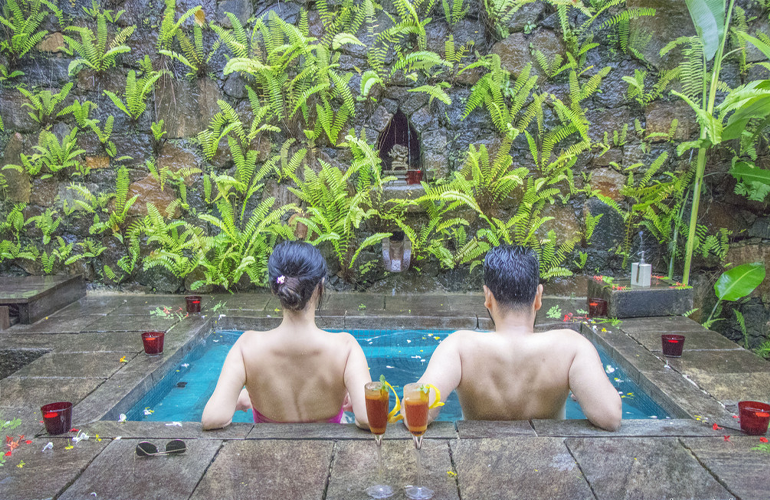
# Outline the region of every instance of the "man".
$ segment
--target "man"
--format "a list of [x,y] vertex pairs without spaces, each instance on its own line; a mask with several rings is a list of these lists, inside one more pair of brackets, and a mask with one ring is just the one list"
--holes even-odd
[[[457,331],[446,338],[436,349],[420,382],[433,384],[439,389],[444,400],[453,390],[457,390],[465,419],[477,420],[565,419],[565,402],[571,390],[587,418],[596,426],[612,431],[619,429],[621,422],[621,399],[605,374],[599,355],[591,342],[573,330],[563,329],[537,333],[533,331],[536,312],[542,305],[543,286],[539,284],[539,264],[537,256],[532,250],[519,246],[499,246],[488,252],[484,264],[484,301],[497,329],[491,332]],[[433,409],[429,420],[437,416],[439,409]]]

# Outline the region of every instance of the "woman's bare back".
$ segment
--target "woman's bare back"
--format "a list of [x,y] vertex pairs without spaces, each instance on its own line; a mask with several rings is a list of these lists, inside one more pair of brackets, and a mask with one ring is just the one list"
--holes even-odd
[[347,393],[345,382],[345,371],[352,344],[357,342],[348,333],[330,333],[316,328],[312,331],[292,332],[279,328],[265,332],[248,331],[239,339],[246,375],[246,386],[254,409],[270,419],[283,422],[300,422],[323,421],[338,414]]

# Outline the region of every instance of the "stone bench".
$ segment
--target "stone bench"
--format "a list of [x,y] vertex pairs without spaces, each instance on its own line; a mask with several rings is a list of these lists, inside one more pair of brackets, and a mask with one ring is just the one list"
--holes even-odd
[[17,277],[0,277],[0,330],[10,327],[10,309],[18,310],[18,322],[24,324],[31,324],[78,300],[86,295],[86,289],[82,275],[73,276],[39,276]]

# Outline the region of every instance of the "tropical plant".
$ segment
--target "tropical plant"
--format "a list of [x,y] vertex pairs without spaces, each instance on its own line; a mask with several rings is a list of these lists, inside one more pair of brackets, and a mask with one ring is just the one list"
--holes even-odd
[[29,108],[34,111],[27,114],[36,122],[44,126],[49,125],[52,117],[59,115],[54,115],[55,107],[65,100],[73,86],[73,82],[69,82],[56,94],[49,90],[45,90],[33,93],[21,87],[17,89],[30,101],[21,105]]
[[506,26],[520,8],[527,4],[534,2],[538,0],[484,0],[483,4],[485,16],[485,22],[488,30],[493,33],[500,39],[505,38],[510,34]]
[[465,17],[471,6],[464,6],[464,0],[452,0],[451,4],[446,0],[442,0],[442,5],[446,20],[449,25],[452,26],[456,24]]
[[68,32],[73,32],[79,35],[80,41],[66,35],[62,36],[69,46],[63,49],[70,56],[75,54],[79,56],[70,63],[68,71],[71,76],[79,72],[84,66],[96,72],[102,72],[116,65],[116,59],[119,54],[127,53],[132,50],[125,43],[135,30],[135,25],[129,26],[120,30],[108,44],[108,23],[115,24],[124,11],[120,11],[114,15],[111,10],[101,10],[94,0],[92,9],[83,8],[96,20],[96,32],[86,27],[74,26],[69,26],[64,29]]
[[71,114],[80,128],[87,128],[93,120],[90,117],[90,113],[98,107],[95,103],[87,100],[81,103],[77,98],[72,104],[59,111],[56,116],[61,117]]
[[[16,64],[22,57],[39,43],[49,31],[45,30],[36,31],[44,19],[52,12],[58,19],[60,24],[63,28],[63,20],[62,13],[55,4],[47,0],[6,0],[0,13],[0,23],[6,28],[6,38],[0,42],[0,52],[9,57],[12,66]],[[50,9],[50,13],[45,8]]]
[[159,27],[158,37],[156,46],[159,52],[172,50],[174,37],[179,31],[183,23],[192,16],[195,16],[196,24],[205,22],[205,16],[200,5],[191,8],[182,14],[178,20],[174,20],[176,13],[176,0],[165,0],[165,7],[162,21]]
[[[88,213],[94,213],[94,220],[89,230],[90,234],[100,234],[109,230],[123,243],[124,238],[121,227],[127,219],[129,210],[136,201],[139,195],[128,198],[130,180],[127,168],[123,166],[118,168],[115,191],[110,193],[101,193],[97,196],[93,195],[87,187],[81,184],[72,183],[68,188],[76,193],[78,197],[74,199],[74,204]],[[107,214],[107,219],[103,222],[100,214]],[[112,200],[113,205],[109,206]]]
[[[767,111],[770,107],[770,79],[753,81],[732,91],[718,108],[721,116],[730,114],[722,134],[722,140],[739,139],[739,152],[734,152],[733,167],[730,172],[739,181],[736,187],[736,193],[744,195],[753,200],[762,202],[770,192],[770,171],[758,167],[755,163],[758,157],[759,143],[768,144],[768,138],[765,133],[770,122],[767,117]],[[738,31],[738,37],[756,46],[766,57],[770,58],[770,40],[765,37],[755,38]]]
[[4,65],[0,63],[0,82],[1,82],[16,78],[24,75],[25,73],[19,70],[13,70],[9,72],[8,68]]
[[370,66],[384,78],[387,74],[385,62],[388,53],[391,48],[400,56],[407,44],[412,48],[409,42],[413,35],[417,38],[416,51],[427,51],[427,35],[425,27],[433,18],[425,17],[431,12],[436,0],[394,0],[393,4],[397,12],[397,16],[390,16],[394,25],[378,33],[374,42],[366,53]]
[[5,221],[0,222],[0,233],[6,233],[10,232],[18,244],[20,241],[20,237],[25,225],[24,213],[23,212],[26,207],[26,203],[16,203],[6,217]]
[[678,67],[671,70],[666,70],[662,71],[658,80],[648,92],[645,81],[648,75],[647,71],[636,69],[633,77],[623,75],[622,79],[629,84],[627,92],[627,99],[636,101],[640,107],[644,107],[661,96],[671,82],[678,79],[682,70]]
[[202,250],[204,257],[199,261],[205,278],[194,282],[190,288],[195,289],[207,284],[221,286],[227,288],[237,283],[245,273],[253,284],[264,285],[267,281],[267,259],[278,239],[292,239],[292,233],[288,225],[281,223],[281,217],[295,207],[290,204],[271,210],[276,200],[270,196],[255,207],[246,223],[241,226],[237,223],[234,208],[228,199],[220,199],[216,205],[219,216],[203,214],[198,217],[221,230],[216,236],[208,237],[203,240]]
[[173,220],[168,223],[152,203],[147,203],[147,210],[148,214],[142,221],[139,229],[146,238],[146,245],[154,249],[143,259],[143,269],[147,270],[157,267],[165,268],[177,277],[183,278],[195,270],[204,258],[204,240],[203,229],[181,220]]
[[755,262],[737,266],[723,273],[714,285],[714,289],[718,300],[715,304],[707,320],[703,324],[707,329],[714,323],[722,319],[717,317],[721,312],[721,305],[723,301],[735,302],[752,293],[763,281],[766,273],[765,264],[761,262]]
[[142,69],[142,76],[137,78],[135,70],[129,71],[126,82],[125,97],[125,103],[111,91],[105,90],[104,94],[110,98],[117,108],[134,120],[138,120],[145,111],[147,97],[154,89],[154,85],[163,73],[162,71],[156,71],[152,69],[152,63],[149,56],[145,56],[144,60],[139,63]]
[[317,10],[324,27],[324,33],[320,40],[323,45],[330,47],[335,37],[340,33],[356,34],[367,19],[371,22],[375,11],[379,6],[375,4],[372,0],[365,0],[361,2],[357,2],[353,0],[344,0],[333,10],[329,5],[328,0],[319,0],[316,4]]
[[535,117],[542,117],[542,105],[546,97],[545,95],[535,96],[522,115],[518,115],[530,99],[533,90],[537,82],[537,76],[530,74],[532,66],[529,62],[523,69],[514,83],[510,85],[510,73],[502,67],[499,55],[493,53],[485,57],[477,56],[477,61],[463,68],[459,73],[478,67],[490,69],[473,87],[466,103],[463,119],[467,117],[473,110],[482,105],[486,107],[499,133],[505,135],[510,134],[513,139],[527,128]]
[[[682,92],[673,91],[672,93],[684,100],[695,112],[701,129],[699,140],[682,143],[677,150],[680,155],[692,148],[699,148],[694,179],[693,198],[685,258],[683,281],[685,285],[689,284],[693,250],[695,245],[698,214],[707,153],[710,148],[722,141],[723,120],[714,116],[717,90],[726,90],[726,87],[719,79],[725,55],[724,51],[735,0],[730,0],[727,16],[725,18],[725,0],[690,0],[686,4],[695,25],[698,37],[682,37],[673,41],[661,50],[661,56],[678,46],[685,46],[683,52],[685,59],[681,66]],[[714,61],[710,73],[706,64],[713,59]]]
[[57,217],[57,211],[51,208],[47,208],[45,212],[39,215],[31,217],[25,221],[25,225],[34,224],[37,230],[41,231],[43,238],[43,245],[47,245],[51,240],[51,236],[56,230],[62,221],[62,217]]
[[[341,268],[341,276],[347,280],[353,280],[354,265],[362,250],[379,242],[384,238],[390,237],[392,233],[377,232],[360,241],[357,232],[362,222],[378,215],[378,210],[371,208],[371,199],[370,190],[358,190],[353,194],[352,176],[356,174],[367,176],[375,181],[371,189],[381,189],[381,185],[377,185],[379,171],[369,163],[363,161],[354,163],[344,172],[319,159],[321,170],[317,173],[307,165],[304,170],[304,179],[300,179],[292,169],[286,169],[283,173],[297,185],[288,189],[307,205],[302,210],[309,215],[297,219],[308,226],[308,241],[315,246],[328,241]],[[359,139],[350,133],[345,140]]]
[[[200,5],[188,10],[177,23],[172,24],[175,10],[175,0],[166,0],[166,11],[164,15],[164,23],[161,27],[162,35],[159,39],[158,45],[167,48],[160,48],[159,53],[179,61],[190,69],[187,76],[204,75],[211,59],[219,47],[221,41],[216,42],[207,55],[203,40],[203,30],[206,26],[205,21],[205,14]],[[192,39],[180,26],[191,14],[194,20]],[[172,50],[171,36],[176,38],[182,52]]]
[[68,168],[74,168],[77,175],[86,175],[89,168],[78,159],[86,151],[78,149],[77,140],[78,127],[74,127],[68,135],[64,136],[60,144],[55,134],[43,129],[39,135],[38,144],[32,148],[36,151],[31,157],[22,153],[20,157],[22,165],[7,164],[3,169],[11,169],[21,172],[25,172],[32,176],[38,176],[45,168],[48,172],[41,175],[40,179],[46,179]]

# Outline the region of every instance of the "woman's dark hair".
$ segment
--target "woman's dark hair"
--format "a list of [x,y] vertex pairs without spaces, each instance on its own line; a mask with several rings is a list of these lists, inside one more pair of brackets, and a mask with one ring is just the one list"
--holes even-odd
[[[327,273],[327,266],[325,260],[317,248],[305,242],[297,242],[285,241],[276,246],[268,261],[268,272],[270,288],[274,294],[278,296],[284,309],[295,311],[303,310],[312,296],[316,288],[323,280]],[[323,286],[320,287],[319,305],[323,294]]]
[[523,246],[501,245],[490,250],[485,257],[484,266],[484,283],[491,291],[498,303],[510,309],[521,311],[528,310],[534,302],[539,282],[539,263],[537,254],[531,249]]

